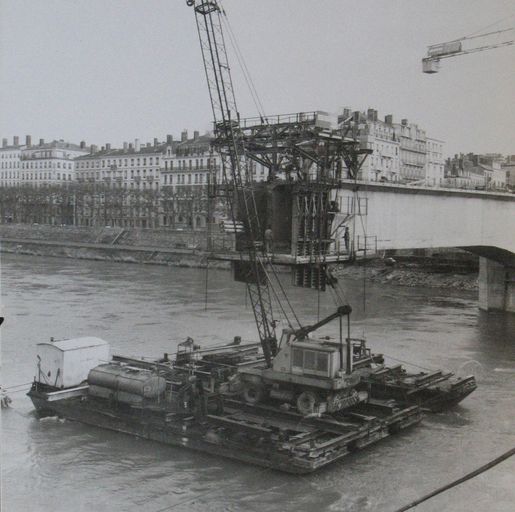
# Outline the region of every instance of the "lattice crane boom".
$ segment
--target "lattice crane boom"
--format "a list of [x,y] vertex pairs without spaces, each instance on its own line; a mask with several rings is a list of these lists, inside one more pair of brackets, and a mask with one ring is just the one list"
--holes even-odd
[[[187,0],[187,5],[194,8],[196,22],[212,109],[215,129],[215,143],[221,155],[225,183],[228,187],[228,201],[234,226],[238,225],[236,210],[239,207],[243,209],[244,234],[239,234],[243,247],[240,247],[240,267],[248,269],[245,280],[265,358],[269,367],[277,349],[277,343],[270,291],[263,258],[258,249],[263,234],[251,184],[251,175],[247,174],[249,168],[243,138],[226,48],[222,23],[223,11],[217,0]],[[232,185],[235,193],[232,199],[229,190]]]
[[[423,73],[438,73],[441,59],[459,56],[507,46],[515,45],[515,39],[509,39],[502,41],[488,43],[489,40],[498,35],[515,31],[515,27],[506,29],[489,32],[466,37],[442,43],[432,45],[428,47],[427,56],[422,59]],[[472,40],[482,39],[486,38],[487,44],[482,44],[474,46],[475,41],[468,47],[468,42]]]

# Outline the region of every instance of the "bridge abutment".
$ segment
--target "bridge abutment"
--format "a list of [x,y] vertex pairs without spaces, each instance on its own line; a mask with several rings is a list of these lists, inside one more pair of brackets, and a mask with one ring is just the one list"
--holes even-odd
[[504,265],[483,257],[480,258],[479,281],[479,308],[486,311],[493,310],[497,310],[515,312],[515,268]]

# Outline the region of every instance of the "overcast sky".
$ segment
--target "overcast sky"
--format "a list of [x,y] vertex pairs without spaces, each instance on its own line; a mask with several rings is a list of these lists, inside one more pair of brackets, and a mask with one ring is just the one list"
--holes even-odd
[[[224,0],[224,5],[267,114],[317,110],[336,112],[345,105],[360,110],[376,108],[382,118],[386,113],[418,123],[432,137],[446,141],[446,155],[458,152],[496,152],[515,154],[515,46],[443,60],[440,73],[429,75],[421,73],[421,62],[428,45],[475,33],[515,26],[515,1],[503,0]],[[192,9],[182,0],[0,0],[0,137],[33,135],[33,140],[57,138],[77,142],[118,145],[138,137],[143,143],[170,133],[177,137],[183,128],[205,130],[211,126],[211,112]],[[235,61],[231,59],[239,111],[244,118],[257,113]],[[506,36],[515,40],[515,31]]]

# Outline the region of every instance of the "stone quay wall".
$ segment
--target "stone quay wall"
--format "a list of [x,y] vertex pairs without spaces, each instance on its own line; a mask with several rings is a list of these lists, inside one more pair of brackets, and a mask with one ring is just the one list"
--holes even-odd
[[[208,237],[205,231],[190,231],[184,230],[105,227],[61,226],[45,225],[4,224],[0,226],[0,251],[5,252],[46,256],[51,256],[126,262],[200,267],[207,265],[208,251]],[[235,247],[232,234],[221,232],[216,226],[211,235],[211,249],[221,251]],[[228,267],[227,263],[210,261],[209,266]]]

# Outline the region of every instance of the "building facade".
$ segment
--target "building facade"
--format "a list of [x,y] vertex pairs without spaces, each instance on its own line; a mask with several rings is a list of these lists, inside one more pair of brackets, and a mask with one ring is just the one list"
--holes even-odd
[[21,156],[23,147],[19,143],[19,137],[14,136],[12,145],[8,145],[8,141],[5,137],[2,141],[2,146],[0,149],[0,187],[13,186],[18,185],[20,181],[21,165]]
[[515,190],[515,155],[508,155],[502,165],[503,168],[506,172],[506,176],[507,188],[513,191]]
[[73,184],[76,179],[74,159],[88,153],[84,142],[78,145],[60,140],[47,143],[41,138],[38,145],[32,145],[31,136],[26,136],[26,143],[21,152],[21,166],[20,179],[19,183],[22,185],[38,187],[44,185],[55,185],[59,186]]
[[339,127],[347,127],[351,130],[351,134],[360,141],[361,147],[372,151],[361,168],[358,179],[366,181],[374,181],[425,184],[433,186],[444,185],[444,176],[443,141],[426,137],[426,132],[414,123],[409,123],[407,119],[402,119],[400,123],[394,123],[392,114],[385,116],[384,120],[379,119],[377,110],[369,109],[365,112],[353,111],[349,108],[344,108],[342,113],[338,118]]
[[446,184],[453,187],[474,189],[479,190],[497,190],[501,191],[506,190],[509,185],[509,168],[506,164],[503,156],[498,154],[491,154],[481,155],[471,153],[456,155],[452,158],[447,159],[445,167],[446,180]]
[[443,155],[444,142],[439,140],[427,137],[426,142],[426,168],[425,175],[426,185],[431,186],[443,186],[445,183],[445,163]]
[[75,164],[77,183],[81,190],[80,198],[77,202],[77,224],[82,225],[106,225],[110,226],[154,228],[160,225],[159,213],[160,203],[160,178],[165,156],[173,151],[173,137],[168,135],[166,142],[159,142],[157,138],[151,143],[141,144],[137,138],[133,143],[124,143],[122,148],[116,149],[107,144],[99,149],[93,145],[88,153],[77,158]]
[[427,146],[427,139],[425,131],[419,128],[417,124],[409,123],[407,119],[402,119],[401,123],[394,125],[396,138],[399,142],[400,152],[400,181],[405,183],[414,182],[424,182],[426,178]]
[[166,142],[160,142],[156,138],[153,143],[140,144],[139,139],[135,139],[134,143],[124,143],[123,148],[113,149],[109,143],[99,149],[96,145],[91,146],[89,151],[75,160],[75,171],[78,183],[102,184],[108,187],[129,190],[159,190],[161,169],[163,165],[163,158],[172,147],[173,143],[172,137],[168,136]]
[[[164,167],[161,173],[161,225],[181,229],[204,229],[214,215],[214,199],[216,184],[222,181],[220,156],[213,151],[211,144],[212,136],[207,134],[201,136],[198,131],[194,132],[193,138],[189,138],[187,130],[183,130],[180,141],[164,156]],[[213,212],[209,212],[212,206]]]
[[[352,114],[353,127],[362,148],[373,150],[372,154],[368,156],[359,172],[358,179],[366,181],[375,181],[398,182],[400,177],[400,144],[396,137],[392,115],[387,115],[384,120],[379,119],[377,110],[368,109],[366,113],[357,111]],[[344,116],[348,119],[347,115],[350,111],[345,111]]]

